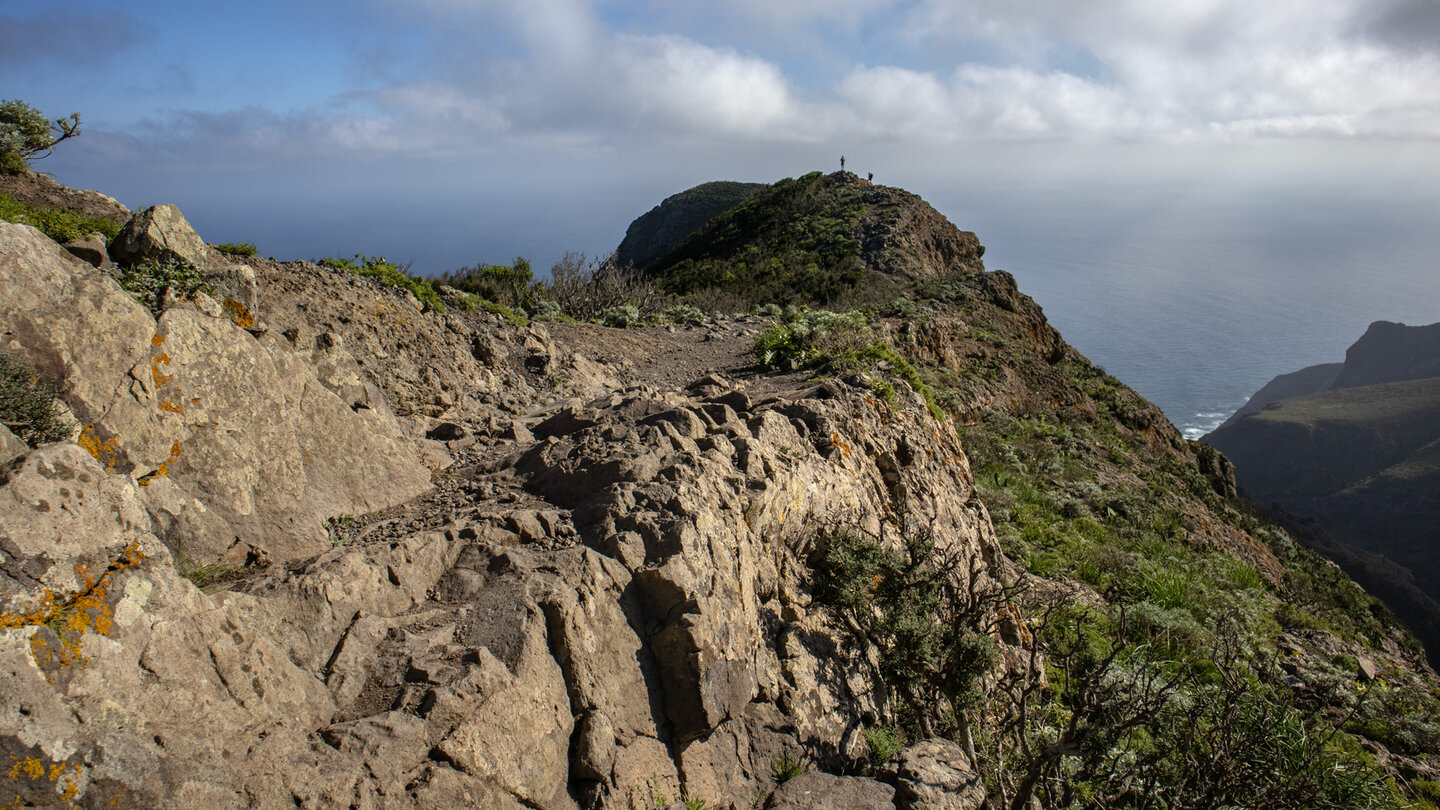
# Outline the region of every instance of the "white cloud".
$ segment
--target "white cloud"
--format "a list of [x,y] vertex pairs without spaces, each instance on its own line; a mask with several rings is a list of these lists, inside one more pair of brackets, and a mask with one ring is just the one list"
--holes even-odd
[[[421,0],[414,6],[433,24],[435,49],[387,85],[349,93],[304,121],[250,113],[235,123],[254,127],[248,139],[226,135],[226,143],[299,152],[337,149],[362,153],[479,154],[504,148],[627,149],[642,143],[831,143],[948,144],[983,141],[1223,142],[1305,138],[1440,138],[1440,48],[1395,43],[1400,28],[1424,16],[1423,0],[1342,0],[1179,0],[1162,4],[1147,0],[829,0],[721,0],[700,10],[677,0]],[[869,41],[903,44],[863,63],[835,44],[822,61],[748,45],[812,37],[847,26]],[[742,30],[742,24],[767,27],[765,36],[732,35],[717,44],[714,30]],[[705,28],[719,14],[736,24]],[[396,7],[402,0],[370,0]]]

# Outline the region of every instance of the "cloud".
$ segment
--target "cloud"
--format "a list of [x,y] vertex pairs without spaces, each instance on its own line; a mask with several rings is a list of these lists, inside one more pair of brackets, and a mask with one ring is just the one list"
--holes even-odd
[[130,16],[118,12],[78,13],[49,10],[28,17],[0,13],[0,66],[15,68],[22,67],[53,68],[56,64],[92,68],[102,65],[117,53],[132,47],[146,38],[147,29]]
[[[1405,32],[1434,23],[1433,0],[1276,0],[1257,6],[1247,0],[1091,0],[830,0],[721,0],[701,7],[675,0],[529,0],[420,0],[403,5],[430,29],[431,50],[375,85],[351,90],[293,116],[248,109],[233,118],[178,113],[157,124],[155,136],[211,138],[236,149],[279,150],[281,154],[426,154],[445,159],[507,150],[624,151],[662,143],[775,145],[862,142],[902,145],[983,142],[1221,142],[1297,139],[1440,138],[1440,48],[1411,43]],[[789,37],[828,42],[826,58],[777,54],[765,46]],[[816,36],[838,28],[862,31],[865,41],[892,43],[894,48],[872,47],[866,64],[846,51],[851,38]],[[762,35],[720,34],[760,26]],[[402,0],[368,0],[395,11]]]

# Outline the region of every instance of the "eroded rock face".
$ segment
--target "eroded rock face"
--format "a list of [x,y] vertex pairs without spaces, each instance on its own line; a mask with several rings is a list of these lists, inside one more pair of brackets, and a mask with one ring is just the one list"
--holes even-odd
[[[21,619],[0,634],[0,690],[13,705],[0,728],[0,746],[47,769],[62,768],[76,794],[140,806],[206,807],[295,806],[654,808],[659,797],[706,797],[711,807],[743,807],[768,793],[780,753],[802,749],[822,768],[848,768],[864,758],[863,725],[875,721],[874,685],[852,659],[864,655],[809,597],[803,567],[819,526],[866,525],[884,514],[911,514],[943,528],[958,552],[983,562],[997,554],[952,433],[914,403],[896,410],[838,383],[753,404],[743,392],[713,384],[686,393],[637,389],[558,411],[534,426],[539,438],[517,448],[516,499],[542,497],[551,506],[508,522],[516,532],[484,531],[462,514],[451,529],[328,551],[303,565],[277,566],[233,591],[206,595],[178,576],[166,551],[147,530],[143,489],[72,445],[33,451],[0,490],[0,502],[31,510],[40,488],[57,486],[43,472],[62,458],[99,493],[66,511],[90,515],[86,536],[111,539],[86,552],[107,575],[99,600],[109,623],[78,627],[59,644],[75,654],[61,663],[37,660],[33,639],[51,632],[43,616]],[[780,794],[771,807],[889,806],[887,785],[814,775],[823,793]],[[64,577],[82,555],[80,549],[8,587],[15,605],[33,604],[47,575],[71,594],[83,586]],[[42,539],[65,531],[1,510],[5,531],[34,523],[38,539],[4,546],[20,568],[46,558]],[[161,321],[166,343],[203,326],[194,312],[171,310]],[[270,355],[270,346],[227,361],[237,368]],[[188,367],[177,350],[173,372]]]
[[79,420],[90,421],[104,414],[125,374],[147,351],[147,343],[155,331],[155,320],[111,279],[75,257],[39,231],[28,226],[0,223],[0,290],[0,341],[43,376],[59,385]]

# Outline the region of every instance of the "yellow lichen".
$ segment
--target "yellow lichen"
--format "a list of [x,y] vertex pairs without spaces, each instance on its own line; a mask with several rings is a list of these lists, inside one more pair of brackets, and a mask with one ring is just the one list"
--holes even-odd
[[226,297],[223,302],[224,309],[234,323],[238,326],[247,330],[253,328],[256,323],[256,319],[245,304],[234,299]]
[[96,435],[95,425],[86,425],[76,441],[79,446],[87,451],[105,467],[106,471],[113,474],[117,472],[117,466],[121,460],[121,455],[115,437],[103,439]]
[[[83,773],[83,766],[78,763],[72,765],[62,762],[49,764],[35,756],[19,757],[12,755],[12,766],[8,773],[8,777],[15,782],[22,780],[36,781],[47,780],[62,787],[61,798],[70,803],[78,796],[81,785],[80,778]],[[5,808],[18,808],[28,806],[21,797],[17,796],[4,804]]]
[[113,628],[113,608],[108,599],[116,573],[138,565],[145,557],[137,540],[125,549],[118,558],[110,562],[98,577],[87,572],[83,566],[77,566],[74,570],[84,584],[78,593],[65,601],[47,588],[42,594],[40,606],[24,613],[0,613],[0,628],[14,628],[26,626],[42,626],[49,629],[59,641],[58,647],[52,644],[43,633],[37,632],[30,637],[31,655],[41,669],[87,663],[89,659],[82,655],[83,635],[89,631],[108,636]]

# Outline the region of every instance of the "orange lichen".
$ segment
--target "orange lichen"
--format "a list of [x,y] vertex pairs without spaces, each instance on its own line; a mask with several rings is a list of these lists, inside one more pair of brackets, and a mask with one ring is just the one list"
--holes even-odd
[[76,441],[79,446],[87,451],[105,467],[106,471],[113,474],[117,473],[117,466],[121,460],[121,454],[115,438],[102,439],[95,434],[95,425],[86,425]]
[[170,361],[168,353],[162,353],[152,358],[151,363],[152,376],[157,389],[165,387],[174,379],[174,375],[166,375],[160,369],[161,364],[169,365]]
[[159,406],[160,410],[174,413],[182,416],[186,414],[183,407],[167,400],[163,400]]
[[44,632],[35,632],[30,639],[31,654],[41,670],[89,662],[82,652],[83,635],[89,631],[108,636],[113,628],[113,606],[109,600],[116,573],[135,566],[145,559],[138,540],[131,544],[97,577],[87,572],[83,566],[77,566],[74,570],[84,584],[79,592],[64,600],[47,588],[41,593],[41,605],[24,613],[0,613],[0,628],[14,628],[32,626],[47,628],[58,642],[56,646]]
[[224,298],[223,307],[227,314],[236,325],[247,330],[255,327],[256,319],[246,305],[232,298]]
[[156,334],[151,339],[152,346],[158,347],[163,344],[166,339],[166,335]]
[[160,464],[155,471],[145,475],[138,479],[139,485],[143,487],[148,486],[155,478],[168,476],[169,466],[183,453],[183,448],[180,442],[177,440],[173,442],[168,459]]

